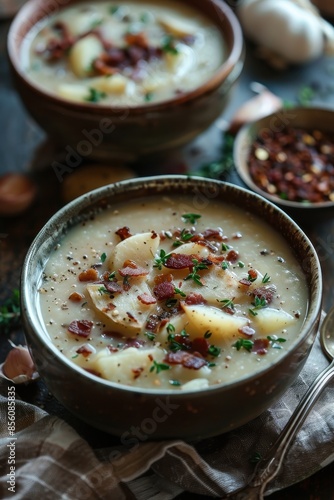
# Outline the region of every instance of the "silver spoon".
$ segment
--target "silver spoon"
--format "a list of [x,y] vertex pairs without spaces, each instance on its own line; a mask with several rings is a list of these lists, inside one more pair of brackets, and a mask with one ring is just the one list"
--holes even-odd
[[259,462],[249,483],[244,487],[224,497],[235,500],[263,500],[266,489],[269,483],[276,477],[280,470],[289,447],[321,393],[334,376],[334,307],[332,307],[323,321],[320,330],[320,340],[322,348],[327,356],[332,360],[329,366],[320,373],[311,385],[294,411],[282,432],[277,439],[264,458]]

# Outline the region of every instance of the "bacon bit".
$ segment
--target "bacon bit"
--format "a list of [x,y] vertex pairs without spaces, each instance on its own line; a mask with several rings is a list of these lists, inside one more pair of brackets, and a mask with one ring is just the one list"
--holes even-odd
[[217,256],[210,254],[209,259],[211,262],[211,263],[219,265],[224,261],[225,261],[225,257],[223,255]]
[[125,226],[119,229],[114,233],[119,236],[122,241],[132,236],[132,235],[130,232],[130,231],[129,227]]
[[186,368],[193,369],[197,370],[206,365],[206,361],[201,355],[200,353],[189,353],[185,351],[179,351],[175,352],[168,352],[164,360],[166,362],[173,365],[176,364],[180,364]]
[[255,330],[252,328],[246,325],[239,328],[238,327],[238,332],[245,335],[247,337],[251,337],[255,334]]
[[124,338],[123,335],[118,332],[114,331],[103,331],[101,335],[104,338],[111,338],[119,340]]
[[101,377],[101,373],[93,369],[89,368],[84,368],[86,372],[87,371],[89,373],[98,377]]
[[136,369],[132,369],[133,375],[134,373],[134,379],[136,379],[140,376],[144,369],[143,367],[140,367]]
[[239,283],[245,286],[249,287],[249,286],[253,283],[245,278],[241,278],[243,279],[239,280]]
[[171,269],[182,269],[189,268],[193,267],[193,259],[197,259],[195,255],[189,255],[176,253],[172,253],[170,257],[169,256],[164,265],[164,266]]
[[267,349],[269,345],[269,339],[265,338],[258,338],[260,339],[255,339],[254,342],[252,349],[253,352],[255,352],[260,355],[263,355],[267,353]]
[[148,46],[148,39],[145,33],[144,32],[141,32],[137,33],[129,33],[125,34],[124,38],[127,44],[133,46],[131,45],[135,45],[143,48],[147,48]]
[[134,277],[139,277],[148,275],[149,273],[147,270],[141,267],[136,267],[136,268],[128,266],[119,270],[119,274],[123,277],[127,276]]
[[166,281],[161,283],[154,286],[153,291],[154,294],[160,301],[169,299],[173,297],[174,297],[175,291],[174,292],[174,287],[171,282]]
[[256,270],[252,269],[251,268],[248,272],[249,277],[253,280],[256,280],[258,276],[258,274]]
[[193,305],[206,304],[207,302],[205,298],[199,293],[198,293],[193,292],[189,293],[185,299],[185,303],[188,305]]
[[145,305],[149,305],[154,304],[157,302],[155,298],[151,295],[147,293],[143,293],[137,297],[139,301]]
[[268,285],[266,286],[262,286],[257,288],[253,290],[253,293],[254,297],[258,297],[260,299],[265,299],[268,305],[272,302],[274,294],[276,293],[276,286],[274,285]]
[[110,302],[105,306],[107,307],[104,307],[102,311],[105,312],[107,312],[115,309],[117,307],[111,302]]
[[93,61],[92,66],[96,73],[107,76],[115,74],[119,72],[119,70],[118,69],[108,65],[103,59],[103,55],[101,55],[101,56]]
[[73,334],[77,335],[81,337],[88,337],[90,334],[93,326],[93,322],[88,320],[75,320],[70,323],[70,324],[68,328],[68,331]]
[[158,331],[160,323],[160,320],[158,316],[153,314],[151,315],[150,315],[146,323],[146,329],[150,331],[151,332],[155,333]]
[[109,293],[122,293],[123,290],[120,284],[115,281],[104,281],[103,284]]
[[90,268],[80,273],[78,277],[79,281],[84,282],[92,281],[96,281],[98,278],[98,272],[96,269]]
[[154,230],[150,232],[152,233],[151,239],[155,239],[159,236],[158,235]]
[[171,274],[160,274],[154,277],[154,282],[155,284],[159,284],[165,282],[169,282],[173,281],[173,275]]
[[112,353],[118,352],[119,350],[120,349],[111,345],[110,345],[108,346],[107,346],[109,351]]
[[137,323],[138,322],[136,318],[134,317],[132,313],[128,312],[126,312],[126,313],[130,320]]
[[234,250],[230,250],[227,255],[226,258],[226,260],[233,263],[237,262],[239,258],[239,253]]
[[202,234],[202,236],[205,238],[203,239],[209,240],[213,239],[217,241],[223,241],[223,230],[220,228],[216,229],[206,229]]
[[153,361],[154,358],[153,358],[152,354],[149,354],[148,357],[150,361]]
[[89,344],[85,344],[76,350],[76,353],[81,354],[86,358],[87,357],[94,352],[94,350]]
[[145,341],[140,339],[134,338],[127,338],[123,348],[124,349],[132,347],[137,348],[141,348],[145,343]]
[[209,344],[209,343],[205,338],[201,337],[196,337],[192,342],[191,347],[193,351],[198,352],[204,357],[205,356],[208,354]]
[[73,302],[81,302],[83,300],[84,296],[84,295],[77,292],[72,292],[68,298]]

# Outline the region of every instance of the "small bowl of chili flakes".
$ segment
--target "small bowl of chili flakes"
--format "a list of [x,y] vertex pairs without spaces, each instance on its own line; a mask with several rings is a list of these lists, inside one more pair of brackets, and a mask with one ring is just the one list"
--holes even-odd
[[249,123],[241,128],[235,139],[234,150],[234,161],[236,169],[243,182],[251,189],[273,202],[303,224],[307,224],[325,217],[334,215],[334,111],[327,109],[298,107],[281,110],[259,120]]

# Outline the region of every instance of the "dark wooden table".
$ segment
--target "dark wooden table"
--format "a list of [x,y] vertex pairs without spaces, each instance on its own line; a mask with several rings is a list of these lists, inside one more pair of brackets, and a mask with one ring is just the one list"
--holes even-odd
[[[33,238],[49,217],[63,205],[62,194],[62,186],[51,167],[52,143],[27,114],[11,82],[6,54],[6,37],[10,21],[1,20],[0,28],[0,174],[11,172],[28,172],[36,181],[38,188],[38,197],[33,206],[21,216],[9,219],[0,218],[0,304],[9,296],[14,288],[18,288],[21,268],[25,254]],[[283,72],[278,72],[271,69],[264,63],[255,59],[253,47],[247,47],[247,55],[245,67],[237,89],[222,119],[228,121],[238,106],[253,95],[249,85],[253,81],[260,82],[284,99],[296,104],[305,92],[306,87],[313,88],[313,96],[311,104],[334,108],[334,58],[323,59],[302,67],[295,67]],[[222,134],[217,124],[192,144],[176,154],[166,156],[159,162],[159,173],[183,172],[190,168],[195,171],[201,164],[221,158]],[[73,416],[52,397],[43,383],[40,381],[29,386],[24,386],[17,390],[23,399],[44,408],[50,413],[60,416],[73,426],[91,445],[99,447],[115,444],[115,438],[93,429]],[[334,218],[324,221],[320,220],[311,226],[302,221],[301,224],[313,243],[319,255],[324,277],[323,307],[327,311],[334,302]],[[334,463],[303,482],[270,496],[273,500],[284,499],[328,500],[334,497],[334,485],[332,480],[334,469]],[[154,162],[146,161],[144,169],[140,163],[132,165],[139,175],[156,173],[157,158]],[[0,363],[10,348],[5,336],[0,336]],[[22,332],[20,327],[9,336],[14,340],[22,339]],[[233,169],[227,179],[232,182],[241,183]],[[181,498],[194,498],[197,496],[184,494]]]

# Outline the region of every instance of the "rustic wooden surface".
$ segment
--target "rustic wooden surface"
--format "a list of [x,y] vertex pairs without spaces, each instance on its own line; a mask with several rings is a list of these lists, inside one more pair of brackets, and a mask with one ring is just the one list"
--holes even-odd
[[[61,195],[62,187],[50,165],[53,153],[52,144],[25,111],[11,81],[6,53],[6,39],[9,21],[3,20],[0,25],[0,173],[13,172],[28,172],[35,180],[38,186],[38,198],[32,207],[23,215],[10,219],[0,219],[0,305],[10,294],[12,289],[18,287],[21,268],[25,254],[32,240],[44,223],[63,203]],[[334,108],[334,59],[323,59],[312,64],[282,72],[272,71],[264,63],[254,59],[253,48],[249,47],[244,71],[238,87],[222,119],[228,120],[240,104],[253,95],[248,84],[253,81],[258,81],[268,86],[271,90],[290,102],[297,102],[300,90],[311,84],[315,90],[315,95],[312,103]],[[205,162],[219,158],[221,132],[216,125],[183,151],[175,154],[149,160],[133,165],[139,175],[147,174],[183,172],[192,165],[193,169]],[[334,302],[334,217],[326,221],[320,220],[311,226],[305,225],[304,229],[317,249],[320,259],[324,277],[324,288],[323,307],[327,311]],[[113,444],[114,438],[92,428],[77,419],[59,404],[50,394],[42,382],[20,388],[20,396],[26,401],[42,406],[48,411],[63,418],[68,422],[94,446],[100,447]],[[334,497],[334,488],[332,479],[334,472],[334,464],[331,464],[307,480],[283,491],[270,495],[273,500],[283,499],[328,500]],[[0,341],[0,363],[4,358],[9,347],[6,339],[2,337]],[[12,340],[23,338],[20,329],[11,333]],[[232,182],[240,182],[234,172],[227,178]],[[181,498],[196,498],[196,496],[184,494]]]

